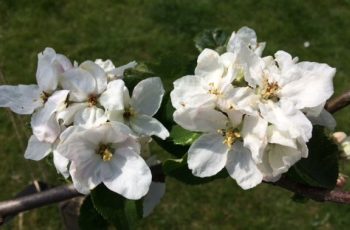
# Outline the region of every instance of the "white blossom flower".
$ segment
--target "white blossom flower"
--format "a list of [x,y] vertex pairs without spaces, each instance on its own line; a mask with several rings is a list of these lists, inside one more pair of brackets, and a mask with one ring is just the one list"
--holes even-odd
[[69,170],[75,187],[79,192],[86,194],[102,182],[109,189],[129,199],[139,199],[144,196],[148,192],[152,177],[150,169],[140,155],[140,146],[128,127],[121,123],[115,122],[109,122],[100,126],[88,129],[78,126],[73,126],[66,129],[61,136],[61,141],[57,148],[59,153],[71,161]]
[[238,52],[241,47],[244,46],[250,49],[256,54],[259,56],[261,56],[266,44],[267,43],[263,42],[258,43],[256,34],[254,30],[250,28],[246,27],[241,27],[237,32],[233,32],[229,40],[227,47],[227,51],[230,52],[234,52],[232,53]]
[[[261,161],[261,146],[266,145],[266,139],[259,140],[260,137],[264,137],[268,123],[262,119],[258,119],[252,116],[243,120],[243,130],[239,131],[237,121],[233,121],[227,117],[222,112],[206,107],[193,108],[178,110],[174,111],[174,121],[184,128],[193,131],[204,133],[193,143],[188,151],[188,166],[192,171],[195,176],[206,177],[215,175],[225,167],[231,177],[235,179],[239,186],[245,189],[251,188],[262,182],[263,176],[257,166],[256,161]],[[242,139],[247,142],[245,147],[241,140]]]
[[[164,91],[160,78],[156,77],[152,77],[141,81],[134,87],[131,98],[130,98],[128,89],[124,86],[124,82],[121,80],[112,81],[119,86],[123,86],[122,95],[116,100],[122,102],[121,107],[115,106],[107,109],[108,116],[109,120],[122,122],[128,125],[135,132],[140,135],[150,136],[155,135],[163,139],[167,138],[170,134],[167,130],[158,120],[153,117],[160,107]],[[109,95],[108,89],[105,93]]]
[[105,71],[109,80],[121,79],[125,76],[124,75],[125,70],[129,69],[134,68],[137,66],[137,62],[135,61],[133,61],[119,67],[115,67],[115,66],[112,61],[108,59],[105,61],[104,61],[101,59],[96,59],[95,62],[97,64]]
[[[236,79],[240,78],[243,73],[243,69],[241,65],[242,61],[240,57],[241,53],[225,53],[220,56],[215,50],[205,49],[199,56],[197,62],[197,66],[195,70],[195,75],[188,75],[176,80],[174,83],[174,88],[170,95],[173,107],[177,109],[186,108],[195,108],[203,106],[213,108],[218,107],[224,110],[233,106],[233,105],[227,102],[228,99],[237,102],[235,105],[235,109],[242,109],[247,111],[247,113],[254,113],[253,107],[257,107],[254,104],[254,93],[249,87],[241,88],[234,88],[232,82]],[[243,101],[236,100],[239,96]]]
[[64,72],[72,68],[72,64],[66,57],[61,54],[57,54],[52,48],[46,48],[43,52],[38,54],[38,63],[36,75],[37,83],[39,85],[20,85],[16,86],[4,85],[0,86],[0,107],[6,107],[10,108],[14,112],[20,114],[32,114],[37,108],[42,107],[52,93],[56,90],[58,83],[60,75]]
[[274,125],[269,125],[267,133],[268,144],[265,148],[264,153],[262,156],[262,162],[258,164],[259,170],[263,173],[265,181],[271,181],[273,182],[279,179],[282,174],[288,171],[288,169],[292,166],[303,157],[305,159],[308,155],[308,149],[305,142],[302,138],[292,138],[288,132],[280,130]]
[[103,69],[93,62],[89,61],[85,61],[78,67],[73,68],[63,73],[60,79],[60,83],[64,89],[69,90],[69,103],[67,109],[58,114],[58,119],[62,120],[65,125],[70,125],[73,121],[75,125],[80,125],[88,127],[105,123],[107,120],[104,109],[100,108],[99,104],[103,104],[103,101],[100,101],[100,95],[107,89],[107,76]]

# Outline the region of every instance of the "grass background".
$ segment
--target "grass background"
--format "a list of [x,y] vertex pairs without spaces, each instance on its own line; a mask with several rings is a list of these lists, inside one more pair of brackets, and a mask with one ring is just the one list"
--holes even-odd
[[[259,41],[268,41],[264,54],[272,54],[281,48],[304,60],[323,62],[337,68],[337,74],[335,79],[336,95],[350,88],[350,0],[264,0],[225,1],[203,0],[192,1],[178,0],[133,0],[107,1],[89,0],[83,1],[61,0],[50,1],[0,0],[0,66],[8,84],[27,84],[35,82],[37,53],[49,46],[79,62],[89,59],[109,58],[118,66],[133,60],[149,63],[157,74],[161,76],[167,89],[171,89],[171,83],[174,79],[193,72],[194,63],[198,54],[193,44],[193,37],[204,29],[218,27],[231,31],[247,26],[254,28],[258,35]],[[350,224],[350,207],[332,204],[322,204],[310,201],[304,204],[295,203],[290,198],[292,194],[279,188],[263,185],[248,191],[242,191],[233,180],[219,180],[209,184],[198,186],[187,186],[168,178],[167,185],[167,192],[162,202],[151,216],[141,223],[140,229],[330,229],[347,229]],[[36,162],[24,160],[23,155],[29,131],[28,118],[16,118],[12,123],[8,111],[1,109],[0,114],[0,200],[9,199],[34,179],[44,180],[56,184],[63,183],[57,178],[55,170],[44,161]],[[57,205],[53,205],[25,213],[21,218],[16,218],[4,229],[63,229]],[[349,108],[336,115],[339,129],[350,132]],[[304,48],[304,41],[310,41],[310,47]],[[13,124],[17,125],[19,139]],[[159,151],[155,145],[153,151]]]

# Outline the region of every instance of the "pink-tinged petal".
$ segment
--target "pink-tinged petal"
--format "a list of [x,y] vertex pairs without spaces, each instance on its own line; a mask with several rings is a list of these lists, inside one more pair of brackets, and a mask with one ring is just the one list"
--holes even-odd
[[243,189],[249,189],[254,187],[262,182],[263,176],[253,159],[251,154],[249,150],[243,146],[242,142],[237,141],[227,155],[227,161],[226,168],[230,176],[235,179],[238,185]]
[[241,134],[242,134],[243,139],[244,147],[248,148],[251,152],[252,157],[255,162],[258,163],[262,161],[262,156],[264,151],[267,144],[267,128],[268,122],[265,120],[259,117],[251,116],[246,115],[244,118],[243,126]]
[[38,161],[42,159],[48,155],[52,150],[52,145],[51,143],[39,141],[34,135],[32,135],[29,140],[28,143],[24,156],[27,159]]
[[42,106],[43,106],[43,101],[41,98],[41,94],[42,92],[37,85],[20,85],[16,86],[2,85],[0,88],[0,107],[6,107],[10,108],[14,112],[20,114],[33,114],[34,110]]
[[228,146],[223,143],[225,139],[221,135],[215,134],[205,134],[201,136],[193,143],[188,151],[188,166],[191,170],[194,175],[200,177],[207,177],[215,175],[219,172],[225,167],[227,160],[227,152],[229,151]]
[[106,91],[104,91],[101,95],[98,100],[99,102],[107,111],[120,110],[124,109],[124,89],[125,85],[123,81],[121,80],[115,80],[108,83]]
[[153,78],[148,78],[139,82],[135,87],[133,90],[131,100],[131,105],[138,113],[147,115],[149,116],[153,116],[158,110],[161,104],[162,99],[165,91],[164,90],[161,80],[159,77],[151,77]]
[[111,168],[105,167],[102,168],[101,174],[103,178],[103,183],[111,190],[123,196],[128,199],[136,200],[146,195],[149,189],[151,182],[152,177],[151,172],[149,168],[146,163],[139,154],[128,148],[122,148],[115,151],[111,161],[107,162],[103,162],[111,165]]
[[213,109],[209,108],[191,108],[185,109],[176,110],[173,115],[175,122],[184,128],[191,131],[204,132],[217,132],[217,130],[225,128],[228,122],[228,118],[222,113]]
[[164,140],[165,139],[169,136],[169,133],[167,129],[156,119],[146,115],[135,115],[130,121],[130,125],[133,130],[137,133],[143,135],[151,136],[155,135]]

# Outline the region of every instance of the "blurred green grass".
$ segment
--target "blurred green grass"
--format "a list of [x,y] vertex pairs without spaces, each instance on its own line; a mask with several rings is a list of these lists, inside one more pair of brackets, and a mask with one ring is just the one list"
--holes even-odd
[[[72,60],[82,61],[88,59],[109,58],[118,66],[133,60],[149,63],[157,75],[161,76],[167,89],[171,89],[171,83],[174,79],[193,72],[196,58],[198,54],[193,45],[193,37],[204,29],[220,27],[230,32],[244,26],[249,26],[256,30],[260,41],[267,41],[266,55],[282,49],[303,60],[307,60],[327,63],[336,68],[335,91],[336,96],[350,87],[350,4],[350,0],[282,0],[260,1],[256,0],[228,1],[200,0],[196,1],[174,0],[133,0],[107,1],[89,0],[83,1],[61,0],[52,1],[0,0],[0,66],[9,84],[26,84],[35,82],[36,54],[48,46],[55,48],[57,52],[65,54]],[[291,199],[292,193],[267,185],[261,185],[249,191],[242,191],[231,179],[219,180],[209,184],[198,186],[187,186],[169,178],[165,197],[152,215],[141,223],[140,229],[282,229],[348,229],[350,222],[350,206],[331,204],[322,204],[310,201],[305,204],[294,203]],[[38,163],[25,160],[23,156],[23,149],[26,145],[26,136],[18,139],[8,114],[3,108],[0,112],[0,181],[1,185],[0,200],[9,199],[34,179],[45,180],[55,184],[61,183],[54,170],[44,161]],[[22,218],[15,218],[5,229],[63,229],[57,205],[47,207],[25,213]],[[336,115],[340,129],[350,133],[349,108]],[[28,119],[19,119],[15,117],[17,124],[21,124],[29,132]],[[310,47],[304,48],[304,41],[310,41]],[[154,151],[159,151],[157,147],[153,145]]]

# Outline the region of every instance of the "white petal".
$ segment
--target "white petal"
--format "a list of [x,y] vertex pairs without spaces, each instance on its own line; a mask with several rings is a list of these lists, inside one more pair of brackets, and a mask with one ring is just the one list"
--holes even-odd
[[61,131],[60,127],[57,121],[54,113],[50,114],[48,113],[43,109],[41,109],[33,114],[32,117],[31,121],[31,125],[33,133],[38,139],[40,141],[45,141],[50,143],[54,143],[59,135]]
[[197,65],[195,69],[195,75],[202,77],[206,76],[206,77],[210,76],[211,77],[221,77],[224,71],[223,65],[220,62],[220,57],[218,53],[215,51],[207,48],[202,51],[198,57],[197,61]]
[[289,168],[293,165],[299,160],[301,159],[301,152],[297,149],[292,148],[280,145],[275,144],[273,145],[269,145],[267,152],[269,158],[269,162],[271,167],[273,171],[272,175],[275,177],[283,173],[288,171]]
[[[128,199],[136,200],[146,195],[149,189],[151,182],[152,177],[151,172],[145,161],[135,152],[127,148],[123,148],[115,150],[113,157],[111,161],[106,163],[111,164],[114,170],[112,174],[108,174],[108,177],[106,177],[106,173],[102,172],[102,175],[104,175],[103,182],[109,189],[123,196]],[[105,166],[102,170],[106,170]]]
[[165,139],[169,136],[169,133],[165,127],[156,119],[146,115],[135,115],[130,121],[130,125],[131,127],[136,133],[145,135],[150,136],[155,135],[159,137],[164,140]]
[[146,196],[144,197],[143,202],[143,217],[146,217],[150,215],[157,204],[159,204],[162,197],[164,196],[165,192],[165,187],[166,189],[165,183],[158,182],[154,182],[152,181],[148,192]]
[[73,123],[75,115],[80,111],[87,107],[88,105],[88,103],[71,103],[73,104],[69,104],[69,105],[66,109],[62,110],[57,113],[56,117],[60,124],[66,125],[70,125]]
[[99,98],[99,102],[105,109],[109,111],[114,110],[120,110],[124,109],[124,89],[125,85],[123,81],[121,80],[115,80],[108,83],[106,91],[103,92]]
[[173,115],[175,122],[184,128],[191,131],[206,132],[215,132],[219,129],[225,128],[228,121],[228,118],[222,113],[213,109],[209,108],[190,108],[186,109],[176,110]]
[[95,94],[98,95],[100,94],[106,89],[107,85],[107,78],[106,74],[102,68],[98,65],[95,63],[91,61],[84,61],[79,67],[84,70],[88,71],[95,80],[96,84],[96,90]]
[[60,79],[60,82],[63,88],[70,91],[70,95],[69,100],[75,102],[82,102],[87,100],[90,95],[97,95],[96,84],[95,78],[87,71],[83,69],[79,68],[73,68],[63,73]]
[[165,92],[160,78],[158,77],[151,77],[153,78],[148,78],[139,82],[135,87],[132,94],[131,101],[131,106],[138,112],[142,114],[153,116],[158,110],[161,104],[162,98]]
[[35,160],[38,161],[42,159],[49,154],[52,150],[52,145],[51,143],[43,142],[39,141],[34,135],[32,135],[29,140],[28,143],[24,156],[27,159]]
[[40,97],[42,92],[37,85],[20,85],[16,86],[2,85],[0,88],[0,107],[6,107],[10,108],[14,112],[20,114],[32,114],[35,110],[43,105],[43,101]]
[[244,119],[243,126],[241,133],[243,137],[244,142],[244,147],[248,148],[251,152],[252,157],[256,163],[257,163],[261,162],[263,153],[267,144],[267,128],[268,122],[263,119],[259,117],[250,116],[246,115]]
[[191,170],[194,175],[200,177],[207,177],[212,176],[216,174],[223,169],[226,164],[227,158],[228,147],[223,143],[224,139],[221,135],[215,134],[205,134],[201,136],[193,143],[188,151],[188,166]]
[[58,82],[58,76],[65,71],[70,68],[72,68],[72,64],[64,55],[58,54],[51,48],[46,48],[43,52],[38,54],[38,64],[37,68],[36,77],[38,84],[41,90],[47,93],[50,93],[56,90]]
[[115,69],[115,67],[112,61],[108,59],[105,61],[104,61],[101,59],[97,59],[96,58],[95,63],[98,65],[106,72],[107,72],[111,71]]
[[41,141],[45,141],[53,144],[61,131],[56,116],[55,112],[65,106],[64,103],[66,99],[68,94],[68,90],[59,90],[61,91],[56,91],[53,95],[49,97],[43,108],[34,113],[31,120],[31,126],[33,130],[33,134]]
[[270,125],[268,128],[267,134],[268,138],[268,142],[272,144],[277,144],[293,148],[297,148],[297,144],[296,139],[291,137],[289,133],[286,131],[279,130],[275,125]]
[[245,148],[241,142],[237,141],[232,148],[232,150],[228,152],[226,168],[230,176],[235,179],[237,183],[241,188],[245,189],[249,189],[254,187],[262,182],[263,175],[259,170],[251,155],[250,151],[246,148]]
[[98,126],[107,122],[107,118],[103,109],[98,108],[94,106],[90,107],[87,107],[81,110],[77,111],[77,112],[74,118],[74,125],[78,125],[82,126],[86,128],[90,128]]
[[227,107],[231,107],[244,113],[250,115],[257,115],[258,113],[258,103],[259,99],[258,97],[251,88],[247,87],[236,87],[229,91],[227,97],[226,104],[227,102]]
[[275,125],[280,130],[289,132],[292,138],[295,138],[300,136],[307,142],[311,138],[312,132],[312,124],[301,111],[295,109],[292,104],[285,102],[279,101],[281,102],[279,105],[269,101],[267,103],[263,103],[259,105],[262,117],[271,123]]
[[215,108],[215,98],[211,95],[207,93],[209,92],[202,87],[202,78],[198,76],[194,76],[188,75],[176,80],[173,84],[174,84],[174,90],[171,91],[170,95],[172,104],[176,109],[194,107],[198,107],[203,106]]
[[311,121],[313,125],[320,125],[325,127],[332,131],[335,129],[336,125],[336,121],[334,117],[328,112],[324,108],[318,116],[308,116],[309,120]]
[[102,180],[100,176],[101,162],[93,160],[88,160],[90,161],[79,162],[79,165],[77,164],[78,162],[72,162],[69,170],[74,186],[77,190],[79,192],[83,194],[87,194],[98,185],[102,182]]
[[237,55],[237,64],[244,72],[244,79],[248,82],[249,86],[255,88],[256,86],[261,84],[263,77],[263,69],[265,65],[263,59],[261,58],[252,51],[247,47],[243,46],[239,49],[239,53]]
[[334,93],[333,86],[333,78],[335,74],[335,69],[330,67],[325,64],[314,63],[308,62],[302,62],[297,64],[302,71],[302,76],[299,80],[293,81],[282,87],[281,92],[281,97],[294,102],[297,109],[302,109],[308,107],[314,107],[319,105],[325,102]]
[[124,75],[125,70],[129,69],[134,68],[137,66],[137,62],[135,61],[131,61],[133,62],[130,62],[122,66],[118,67],[113,70],[110,71],[110,75],[111,74],[116,77],[118,78],[122,78]]
[[255,48],[257,45],[257,37],[255,31],[248,27],[242,27],[236,32],[238,33],[233,32],[229,40],[227,47],[227,51],[231,52],[235,52],[236,51],[242,46],[250,47]]
[[69,176],[69,173],[68,168],[69,160],[61,155],[59,152],[55,151],[53,151],[53,161],[57,171],[63,175],[66,180]]

